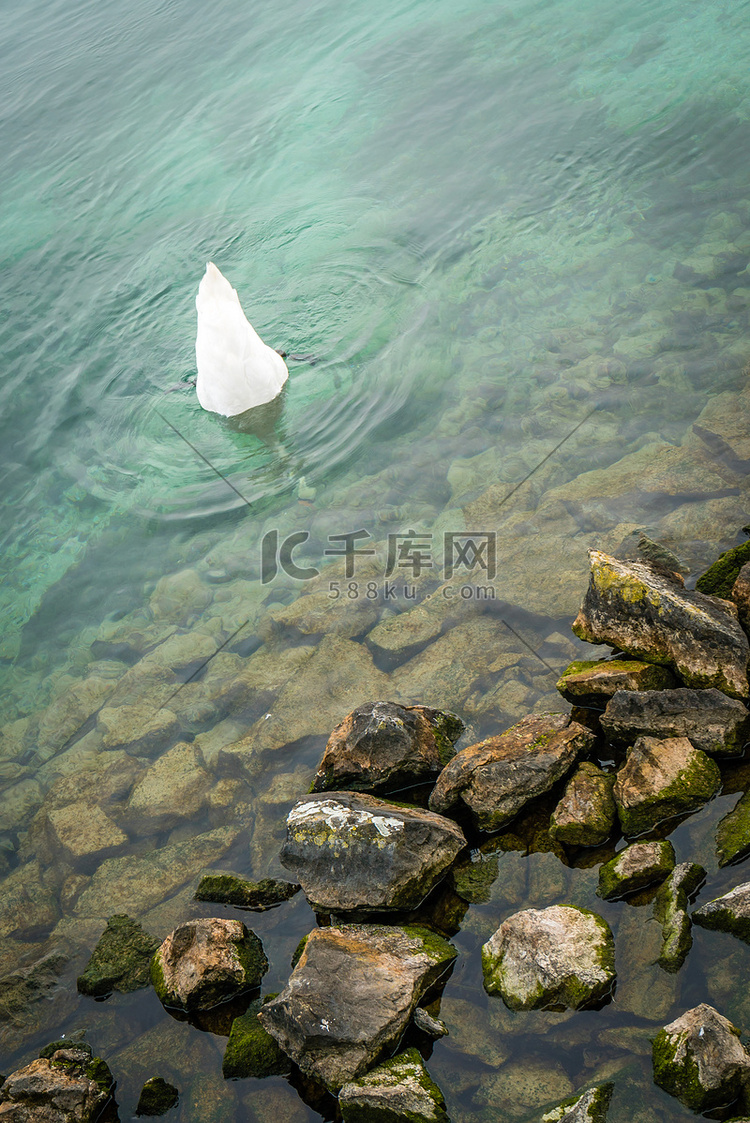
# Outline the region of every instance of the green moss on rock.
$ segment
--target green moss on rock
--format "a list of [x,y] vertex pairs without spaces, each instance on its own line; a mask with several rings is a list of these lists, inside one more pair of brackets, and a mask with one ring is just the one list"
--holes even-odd
[[137,1116],[160,1116],[164,1114],[177,1104],[179,1097],[179,1090],[159,1076],[150,1079],[144,1084],[137,1105],[136,1112]]
[[160,942],[144,931],[140,924],[126,915],[115,915],[110,918],[84,971],[77,979],[77,990],[82,994],[94,997],[103,997],[115,990],[126,993],[148,986],[150,961]]
[[288,900],[300,890],[299,884],[277,879],[262,879],[258,882],[247,880],[236,874],[227,872],[207,874],[202,877],[195,894],[195,899],[201,901],[226,904],[261,911],[275,906]]
[[[263,1078],[274,1075],[284,1075],[290,1071],[291,1063],[273,1038],[258,1022],[257,1015],[263,1003],[259,998],[250,1005],[246,1013],[233,1021],[222,1065],[222,1071],[225,1079],[248,1078]],[[275,995],[269,995],[263,1001],[269,1001]]]
[[750,540],[740,545],[722,553],[714,564],[700,576],[696,584],[696,589],[702,593],[719,597],[726,599],[730,599],[731,592],[740,570],[750,559]]

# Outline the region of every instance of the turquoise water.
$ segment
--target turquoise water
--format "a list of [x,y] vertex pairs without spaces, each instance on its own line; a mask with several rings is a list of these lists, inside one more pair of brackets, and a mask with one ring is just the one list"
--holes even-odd
[[[236,717],[242,733],[268,708],[293,730],[263,743],[248,812],[255,824],[249,872],[265,875],[290,802],[304,790],[327,729],[357,702],[357,673],[319,670],[308,693],[282,694],[271,641],[317,651],[323,634],[339,633],[367,663],[366,688],[457,709],[477,736],[554,699],[554,671],[582,650],[567,630],[586,580],[586,546],[614,549],[643,526],[699,572],[747,521],[746,486],[750,288],[748,3],[480,3],[221,3],[26,3],[7,4],[0,37],[0,200],[2,561],[0,660],[1,777],[8,809],[0,825],[10,872],[34,859],[29,828],[58,776],[90,769],[101,743],[42,771],[95,725],[96,707],[37,747],[38,718],[87,676],[113,684],[143,653],[122,647],[128,626],[174,627],[195,639],[194,659],[183,655],[181,677],[223,643],[241,658],[259,651],[258,707]],[[504,664],[486,657],[509,638],[493,614],[460,626],[453,669],[433,633],[420,650],[371,660],[370,630],[410,603],[377,601],[363,624],[294,630],[284,614],[309,587],[285,577],[260,585],[261,539],[271,530],[309,534],[296,560],[322,571],[330,536],[366,529],[383,560],[387,535],[418,529],[438,548],[447,530],[498,534],[497,599],[528,647]],[[251,321],[268,344],[315,360],[294,360],[279,419],[258,433],[201,411],[193,392],[196,288],[209,258],[230,278]],[[518,1091],[487,1092],[481,1061],[437,1045],[454,1119],[489,1119],[486,1095],[510,1096],[518,1120],[537,1109]],[[82,885],[57,861],[53,916],[28,934],[7,934],[6,961],[44,950],[50,933],[85,944],[91,934],[54,926],[73,917]],[[132,854],[219,826],[232,815],[216,805],[171,831],[128,832]],[[580,1082],[565,1033],[517,1029],[526,1052],[552,1052],[576,1087]],[[270,1118],[269,1092],[219,1084],[222,1110]],[[477,933],[504,916],[500,899],[471,909],[458,941],[472,963]],[[159,580],[187,570],[196,576],[182,611],[161,608]],[[64,1018],[89,1020],[111,1052],[123,1048],[111,1013],[65,1008]],[[277,986],[286,978],[285,920],[273,914],[256,925],[272,941]],[[162,1015],[141,998],[118,1001],[132,1038]],[[644,1082],[642,1118],[681,1118],[680,1109]],[[183,734],[201,739],[224,714],[181,715]],[[212,1080],[221,1050],[207,1034],[200,1062]],[[586,875],[572,871],[560,893],[591,895]],[[311,922],[305,905],[290,907],[296,939]],[[37,1036],[56,1034],[62,1016],[51,1009]],[[288,1118],[315,1118],[293,1092]],[[535,901],[531,871],[518,901]],[[479,1000],[472,966],[466,1001]],[[118,1080],[136,1080],[122,1059]],[[285,798],[264,799],[277,782]]]

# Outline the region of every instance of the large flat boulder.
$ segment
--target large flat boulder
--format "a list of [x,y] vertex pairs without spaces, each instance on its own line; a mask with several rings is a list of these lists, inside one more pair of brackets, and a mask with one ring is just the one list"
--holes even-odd
[[669,689],[678,685],[678,681],[669,668],[633,659],[602,659],[589,661],[575,661],[566,668],[556,685],[563,697],[574,705],[586,707],[603,708],[618,691],[641,691]]
[[578,759],[594,746],[594,734],[564,714],[529,715],[503,733],[462,749],[442,771],[430,797],[429,807],[436,812],[450,813],[468,810],[478,826],[487,831],[497,830],[511,820],[533,800],[547,791],[570,771]]
[[659,1086],[696,1112],[704,1112],[730,1103],[738,1097],[750,1076],[750,1058],[740,1040],[740,1030],[709,1005],[701,1004],[685,1013],[662,1029],[654,1038],[652,1051],[654,1079]]
[[750,651],[747,638],[739,623],[736,606],[728,601],[686,590],[678,577],[656,570],[645,564],[621,561],[593,549],[590,553],[591,574],[589,588],[573,627],[574,634],[591,643],[611,645],[637,658],[674,668],[687,685],[700,688],[715,687],[732,697],[745,698],[750,691],[747,674]]
[[457,952],[450,944],[433,933],[418,928],[363,925],[342,925],[313,930],[308,936],[295,969],[281,995],[262,1006],[257,1019],[302,1071],[315,1077],[335,1091],[363,1074],[381,1055],[399,1040],[423,994],[449,968]]
[[609,742],[616,745],[631,744],[641,735],[660,737],[687,737],[695,748],[712,755],[733,756],[741,754],[750,737],[750,716],[744,704],[714,688],[696,689],[682,687],[668,690],[621,690],[613,696],[601,718],[601,724]]
[[721,786],[721,776],[716,763],[704,753],[695,749],[687,738],[681,737],[663,739],[641,736],[628,754],[626,762],[618,772],[613,791],[623,832],[631,836],[644,833],[663,821],[699,809],[718,792]]
[[572,906],[552,906],[542,910],[528,909],[515,914],[505,921],[482,948],[482,961],[485,989],[491,994],[499,993],[510,1010],[526,1010],[550,1007],[575,1009],[594,1003],[608,994],[615,979],[614,941],[608,923],[595,913]]
[[287,837],[281,851],[280,860],[298,879],[313,908],[323,912],[406,910],[416,907],[442,878],[466,842],[461,829],[450,820],[428,811],[400,806],[361,793],[338,792],[312,795],[294,805],[287,819]]

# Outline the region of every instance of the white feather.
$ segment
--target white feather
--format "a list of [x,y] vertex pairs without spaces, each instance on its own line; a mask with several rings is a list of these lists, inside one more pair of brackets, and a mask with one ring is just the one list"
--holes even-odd
[[228,416],[233,416],[273,400],[280,392],[288,377],[287,367],[280,355],[261,340],[243,313],[237,292],[213,263],[209,262],[200,284],[196,300],[198,319],[196,346],[197,377],[196,390],[200,405],[206,410]]

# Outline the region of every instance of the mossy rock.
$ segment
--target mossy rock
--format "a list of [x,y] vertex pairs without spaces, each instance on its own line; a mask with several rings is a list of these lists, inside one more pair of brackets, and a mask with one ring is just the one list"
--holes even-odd
[[716,853],[719,866],[723,867],[739,861],[747,856],[750,852],[750,793],[745,793],[731,811],[719,822],[716,832]]
[[696,583],[696,589],[702,593],[719,597],[730,600],[732,589],[741,569],[750,559],[750,540],[740,545],[722,553],[709,569],[704,572]]
[[238,907],[261,911],[274,907],[290,899],[301,889],[299,884],[279,879],[264,879],[257,881],[247,880],[236,874],[227,872],[206,874],[202,877],[195,894],[195,899],[199,901],[232,905]]
[[419,1053],[414,1047],[391,1058],[359,1078],[348,1083],[340,1091],[339,1102],[344,1123],[449,1123],[444,1097],[440,1089],[431,1078]]
[[178,1089],[160,1077],[153,1077],[144,1084],[136,1108],[136,1116],[160,1116],[164,1114],[177,1104],[179,1097]]
[[263,1078],[274,1075],[285,1075],[291,1071],[291,1062],[279,1047],[275,1040],[258,1022],[257,1015],[262,1005],[277,995],[268,995],[265,999],[253,1001],[246,1013],[233,1021],[222,1065],[222,1071],[225,1079],[248,1078]]
[[94,997],[103,997],[115,991],[126,993],[148,986],[150,962],[160,942],[144,931],[140,924],[126,915],[115,915],[110,918],[84,971],[77,979],[77,990],[82,994]]
[[49,1043],[41,1050],[38,1055],[40,1059],[50,1059],[55,1052],[63,1049],[67,1050],[73,1048],[82,1052],[86,1053],[89,1057],[93,1057],[93,1051],[90,1045],[85,1042],[75,1042],[65,1039],[60,1039]]
[[672,843],[667,840],[648,843],[633,843],[626,847],[600,868],[597,895],[604,900],[615,900],[637,891],[649,885],[666,879],[675,867],[676,858]]
[[584,1092],[568,1098],[555,1108],[547,1112],[542,1116],[541,1123],[606,1123],[614,1085],[609,1082],[591,1088]]

